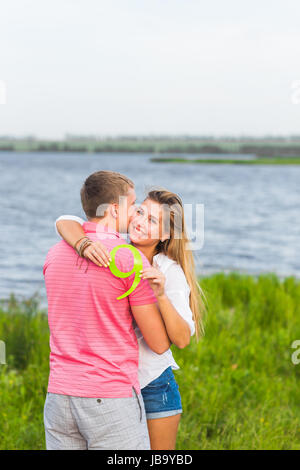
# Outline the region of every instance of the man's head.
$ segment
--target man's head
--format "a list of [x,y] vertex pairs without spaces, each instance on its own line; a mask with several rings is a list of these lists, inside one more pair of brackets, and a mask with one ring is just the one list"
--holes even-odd
[[120,173],[109,171],[99,171],[90,175],[85,181],[81,190],[81,196],[82,206],[88,220],[97,222],[101,221],[122,234],[128,231],[129,219],[132,213],[136,199],[134,184],[130,179]]

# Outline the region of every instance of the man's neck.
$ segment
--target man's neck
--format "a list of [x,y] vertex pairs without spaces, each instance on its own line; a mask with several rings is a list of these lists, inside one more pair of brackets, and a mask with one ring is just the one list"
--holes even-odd
[[108,218],[99,218],[95,217],[97,218],[91,218],[90,217],[89,222],[91,222],[99,224],[107,229],[110,229],[114,231],[118,232],[117,223],[116,225],[115,219],[112,220]]

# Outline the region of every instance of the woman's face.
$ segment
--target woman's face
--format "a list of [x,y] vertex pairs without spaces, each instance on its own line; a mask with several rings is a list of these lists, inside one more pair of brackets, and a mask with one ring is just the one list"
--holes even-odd
[[162,228],[162,208],[160,204],[147,198],[135,211],[130,220],[129,227],[129,235],[132,243],[145,246],[156,245],[159,241],[164,239]]

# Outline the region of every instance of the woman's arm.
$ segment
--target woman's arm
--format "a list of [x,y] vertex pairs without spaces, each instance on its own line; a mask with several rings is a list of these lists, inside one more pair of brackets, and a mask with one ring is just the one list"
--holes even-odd
[[[79,246],[82,240],[81,239],[86,236],[83,228],[80,222],[74,220],[59,218],[56,222],[56,227],[59,234],[64,240],[76,250]],[[106,247],[99,241],[94,241],[91,245],[86,248],[83,253],[84,257],[89,259],[99,266],[103,266],[107,267],[109,264],[111,259],[108,251]]]
[[164,321],[168,335],[170,339],[178,348],[182,349],[186,347],[190,342],[191,333],[190,328],[187,322],[183,319],[174,306],[171,302],[166,294],[162,294],[161,296],[157,297],[158,302],[158,306]]
[[156,296],[160,312],[165,324],[166,329],[168,336],[173,344],[175,344],[178,348],[182,349],[190,343],[191,331],[190,326],[178,312],[168,297],[165,292],[165,277],[156,267],[150,267],[143,270],[141,277],[148,280]]
[[82,226],[78,221],[72,220],[61,219],[56,221],[56,227],[59,234],[65,241],[75,249],[77,249],[80,242],[78,242],[79,239],[85,236],[85,233]]
[[131,305],[131,310],[134,318],[142,334],[144,339],[149,347],[158,354],[162,354],[170,348],[171,342],[169,338],[162,318],[156,303],[145,305]]

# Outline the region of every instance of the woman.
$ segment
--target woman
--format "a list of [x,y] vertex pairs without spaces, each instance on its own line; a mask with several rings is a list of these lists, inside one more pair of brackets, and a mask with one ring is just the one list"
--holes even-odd
[[[170,341],[178,347],[183,348],[189,344],[191,336],[196,333],[197,340],[202,332],[202,315],[205,310],[205,297],[196,279],[193,255],[187,248],[188,241],[185,228],[183,206],[180,197],[166,190],[152,190],[131,218],[128,231],[131,243],[145,255],[152,266],[141,272],[141,277],[148,280],[154,292]],[[143,338],[139,329],[135,324],[135,330],[139,345],[139,379],[146,412],[150,441],[152,450],[166,450],[175,449],[177,431],[182,411],[180,392],[171,369],[179,369],[170,349],[161,355],[157,354],[150,349]],[[72,216],[63,216],[56,220],[57,231],[71,246],[85,234],[82,227],[83,220]],[[98,265],[107,267],[110,260],[106,247],[98,240],[86,248],[83,255]]]

